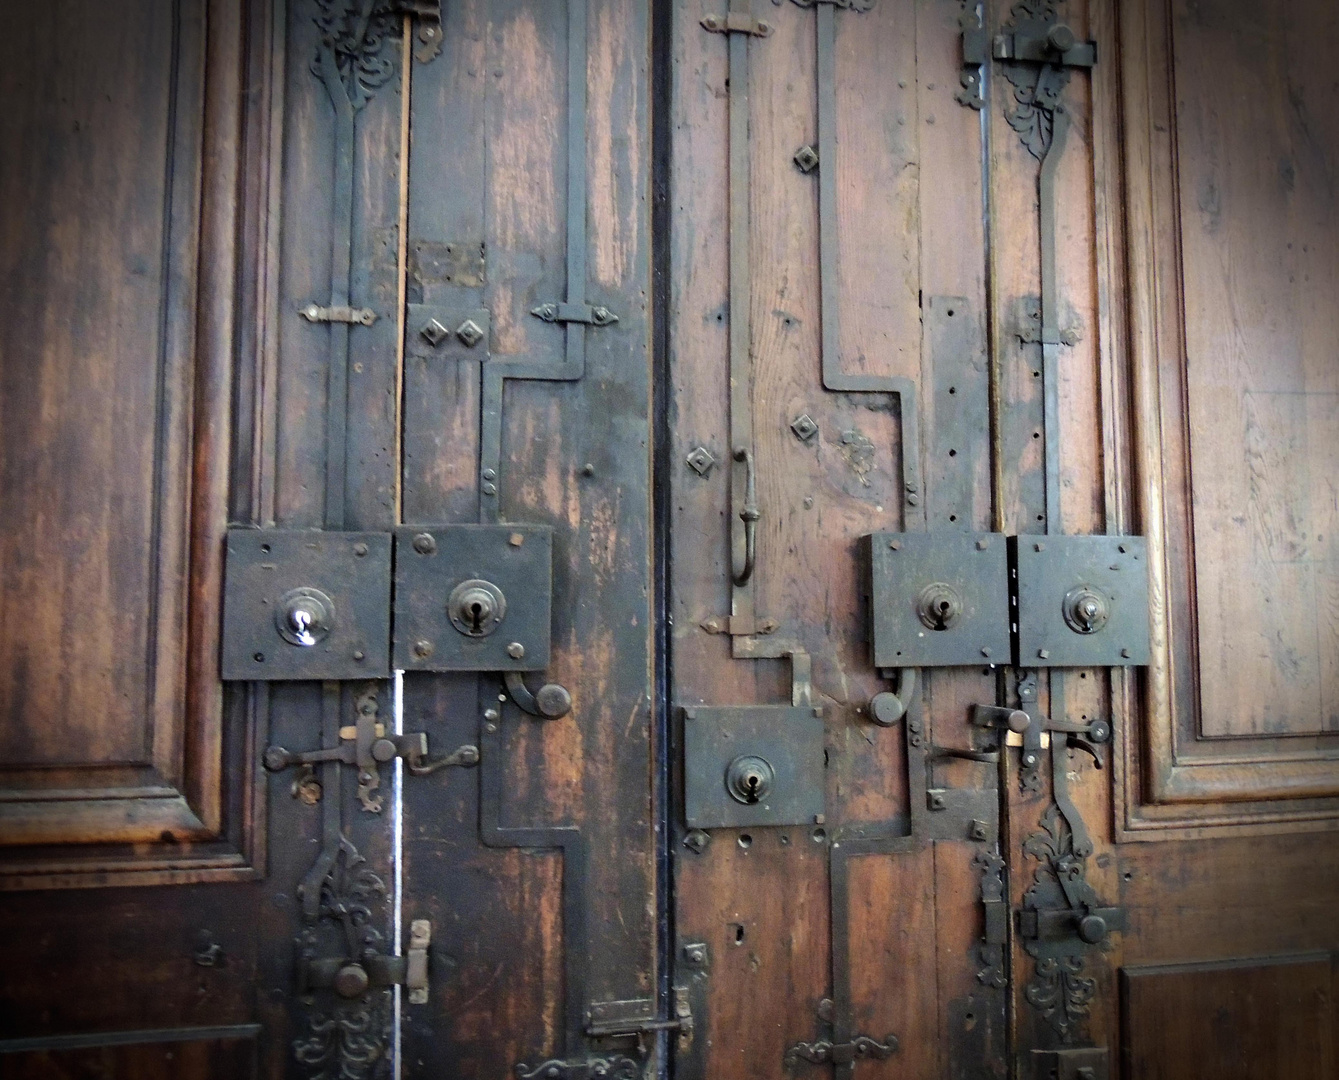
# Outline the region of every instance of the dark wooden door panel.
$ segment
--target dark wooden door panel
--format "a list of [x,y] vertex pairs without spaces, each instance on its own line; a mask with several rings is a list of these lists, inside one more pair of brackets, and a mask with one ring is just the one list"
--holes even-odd
[[1122,1055],[1128,1080],[1258,1080],[1286,1076],[1307,1080],[1323,1080],[1335,1074],[1335,1049],[1332,960],[1328,954],[1213,963],[1123,968],[1120,978],[1124,1019]]
[[5,1074],[15,1080],[235,1080],[257,1076],[258,1055],[255,1040],[257,1025],[228,1028],[127,1032],[101,1045],[92,1039],[54,1040],[48,1048],[24,1050],[0,1048],[0,1062],[4,1062]]

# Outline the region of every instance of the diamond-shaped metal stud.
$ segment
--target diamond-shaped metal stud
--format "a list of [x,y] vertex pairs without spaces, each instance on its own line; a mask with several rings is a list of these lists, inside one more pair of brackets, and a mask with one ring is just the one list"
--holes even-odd
[[806,413],[795,418],[790,425],[791,429],[795,436],[803,442],[809,442],[819,431],[817,423]]
[[806,144],[798,149],[793,156],[793,161],[802,172],[807,174],[813,171],[819,164],[819,154],[812,145]]
[[435,347],[451,332],[435,318],[431,318],[420,330],[420,335],[431,345]]
[[688,454],[686,460],[688,465],[701,476],[705,477],[715,464],[715,458],[705,447],[699,446]]
[[472,319],[466,319],[455,331],[456,335],[467,348],[471,348],[479,342],[484,335],[482,330]]

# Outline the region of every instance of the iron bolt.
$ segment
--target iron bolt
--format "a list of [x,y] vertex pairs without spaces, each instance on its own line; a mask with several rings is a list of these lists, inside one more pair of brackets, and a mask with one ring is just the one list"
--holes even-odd
[[421,658],[425,658],[431,654],[433,650],[432,642],[422,639],[415,642],[413,648],[414,656]]
[[522,659],[525,654],[525,648],[520,642],[512,642],[507,645],[506,651],[509,657],[516,660]]
[[359,558],[367,556],[368,551],[368,547],[366,543],[361,542],[354,544],[353,551],[354,555]]
[[412,546],[416,552],[425,555],[434,554],[437,549],[436,539],[429,533],[420,533],[415,535],[412,541]]
[[699,965],[705,964],[707,957],[707,949],[705,944],[691,944],[684,947],[684,957],[690,964]]

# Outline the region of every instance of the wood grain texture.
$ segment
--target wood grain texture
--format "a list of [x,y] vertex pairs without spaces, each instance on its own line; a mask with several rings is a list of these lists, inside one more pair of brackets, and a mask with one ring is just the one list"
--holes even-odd
[[246,769],[225,777],[222,764],[229,749],[216,661],[221,554],[229,472],[236,307],[251,285],[239,286],[237,236],[241,175],[259,162],[245,162],[243,72],[250,59],[250,27],[235,9],[206,21],[203,4],[100,6],[88,19],[71,10],[24,13],[33,47],[8,72],[5,161],[6,307],[15,313],[4,345],[5,500],[13,509],[3,538],[4,672],[3,824],[6,886],[158,880],[158,875],[248,876],[255,842]]
[[[1295,604],[1285,578],[1311,573],[1330,556],[1315,535],[1330,536],[1314,492],[1326,489],[1297,478],[1326,454],[1324,399],[1278,391],[1323,388],[1334,367],[1330,347],[1311,335],[1333,315],[1322,301],[1289,315],[1311,284],[1334,274],[1335,233],[1328,201],[1312,195],[1313,175],[1327,175],[1323,149],[1311,147],[1304,130],[1313,61],[1298,50],[1296,72],[1285,76],[1274,44],[1235,73],[1232,93],[1219,94],[1205,68],[1236,34],[1226,5],[1188,12],[1163,3],[1122,6],[1123,168],[1128,269],[1106,279],[1129,298],[1135,473],[1138,479],[1140,526],[1161,556],[1153,565],[1154,660],[1144,687],[1145,720],[1123,756],[1122,811],[1127,836],[1159,836],[1190,828],[1319,823],[1334,819],[1336,775],[1320,689],[1325,679],[1325,586],[1321,579]],[[1336,32],[1326,4],[1257,10],[1245,20],[1272,19],[1271,42],[1297,31],[1319,41]],[[1286,546],[1305,532],[1309,556],[1272,570],[1266,533]],[[1254,244],[1260,259],[1239,257],[1248,232],[1272,221]],[[1292,671],[1286,691],[1273,674],[1281,663]],[[1270,133],[1241,142],[1252,126],[1268,125]],[[1166,79],[1174,66],[1179,72],[1175,100]],[[1196,394],[1216,418],[1194,413]],[[1260,663],[1247,663],[1241,648],[1255,649]],[[1266,722],[1259,692],[1270,687]],[[1256,604],[1260,618],[1248,617],[1243,604]],[[1309,625],[1306,648],[1295,633]]]
[[19,1080],[221,1080],[244,1079],[257,1075],[257,1049],[253,1037],[227,1037],[133,1042],[123,1045],[35,1050],[2,1055],[6,1076]]
[[1284,1076],[1305,1080],[1322,1080],[1335,1074],[1335,1019],[1331,957],[1313,954],[1303,957],[1236,961],[1227,963],[1123,968],[1120,987],[1125,1012],[1122,1051],[1126,1076],[1133,1080],[1264,1080]]

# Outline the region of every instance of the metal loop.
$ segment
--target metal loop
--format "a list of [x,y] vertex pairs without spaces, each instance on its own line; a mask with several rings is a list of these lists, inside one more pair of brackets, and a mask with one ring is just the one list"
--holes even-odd
[[757,503],[754,461],[752,451],[743,446],[734,450],[734,461],[744,463],[746,473],[744,505],[738,516],[742,526],[733,528],[732,557],[732,575],[735,586],[743,586],[752,578],[756,565],[756,527],[761,515]]

